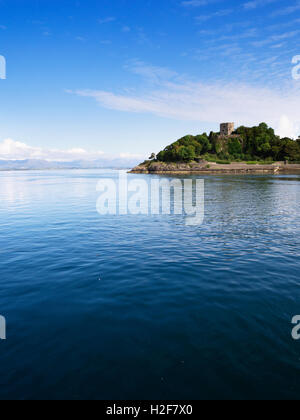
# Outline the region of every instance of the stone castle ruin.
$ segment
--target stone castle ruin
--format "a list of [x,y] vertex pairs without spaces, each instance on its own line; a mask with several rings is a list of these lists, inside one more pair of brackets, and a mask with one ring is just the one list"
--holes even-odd
[[220,124],[220,135],[223,136],[231,136],[235,129],[235,127],[234,123],[224,123]]
[[[216,134],[216,137],[214,141],[215,143],[215,148],[218,154],[222,152],[226,154],[228,154],[229,148],[229,144],[233,142],[234,140],[235,139],[239,141],[241,145],[243,145],[243,141],[240,135],[236,134],[232,134],[235,132],[235,123],[221,123],[220,126],[220,134]],[[237,147],[237,142],[236,145]]]

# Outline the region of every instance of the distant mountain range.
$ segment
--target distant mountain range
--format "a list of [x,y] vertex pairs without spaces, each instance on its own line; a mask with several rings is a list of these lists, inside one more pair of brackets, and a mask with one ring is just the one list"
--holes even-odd
[[116,158],[114,159],[104,159],[92,161],[85,161],[81,160],[69,162],[60,162],[41,160],[32,159],[22,160],[0,160],[0,170],[37,170],[64,169],[106,169],[110,168],[117,169],[126,169],[131,168],[135,166],[139,163],[137,159],[126,159]]

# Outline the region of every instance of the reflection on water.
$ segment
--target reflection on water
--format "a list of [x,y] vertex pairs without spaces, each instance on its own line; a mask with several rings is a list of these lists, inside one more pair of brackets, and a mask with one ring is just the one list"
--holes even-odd
[[[273,398],[299,398],[299,342],[292,339],[292,318],[300,313],[299,275],[300,233],[299,208],[300,176],[205,176],[205,219],[201,226],[186,226],[184,214],[99,216],[95,207],[99,194],[95,188],[100,178],[118,178],[117,171],[32,171],[32,172],[0,172],[0,314],[7,319],[7,341],[0,341],[0,398],[59,398],[132,399]],[[130,175],[128,179],[171,179],[175,178]]]

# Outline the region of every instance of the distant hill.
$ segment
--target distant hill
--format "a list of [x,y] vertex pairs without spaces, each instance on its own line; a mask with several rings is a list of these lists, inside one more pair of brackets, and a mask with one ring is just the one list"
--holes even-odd
[[115,159],[105,159],[93,161],[83,161],[81,160],[69,162],[58,162],[42,160],[31,159],[23,160],[0,160],[0,170],[34,170],[67,169],[106,169],[110,168],[119,169],[127,169],[132,167],[138,164],[138,160],[134,159],[125,159],[117,158]]

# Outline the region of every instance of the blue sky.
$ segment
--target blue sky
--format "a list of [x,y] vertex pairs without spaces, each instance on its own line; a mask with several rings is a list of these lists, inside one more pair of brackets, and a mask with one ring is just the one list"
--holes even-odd
[[300,0],[294,0],[111,0],[0,0],[0,54],[7,60],[7,79],[0,81],[0,158],[56,156],[56,152],[71,158],[85,153],[89,158],[100,154],[144,157],[152,151],[158,151],[172,141],[188,133],[195,134],[217,128],[221,121],[234,121],[238,124],[250,125],[264,121],[274,126],[280,135],[300,135],[299,94],[300,80],[292,79],[292,58],[300,54]]

